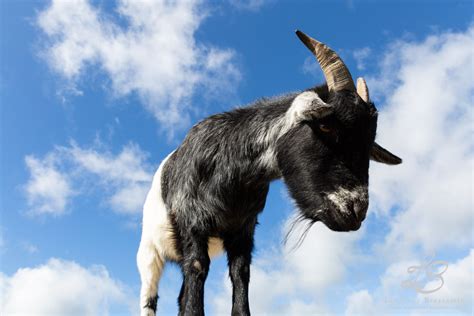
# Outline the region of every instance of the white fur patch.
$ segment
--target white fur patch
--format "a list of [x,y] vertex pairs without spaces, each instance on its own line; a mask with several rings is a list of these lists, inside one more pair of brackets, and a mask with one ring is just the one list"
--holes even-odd
[[286,114],[287,119],[288,129],[301,122],[305,120],[310,119],[309,113],[311,113],[312,109],[318,106],[326,106],[326,103],[320,98],[318,94],[313,91],[305,91],[297,96],[293,101],[291,106],[288,110]]
[[363,186],[359,186],[350,190],[342,187],[340,187],[334,192],[327,194],[327,198],[333,202],[342,213],[349,215],[351,212],[347,206],[350,202],[359,201],[362,203],[367,203],[368,197],[367,187]]
[[274,149],[275,146],[269,146],[258,158],[258,162],[260,166],[261,166],[266,170],[270,171],[272,173],[276,173],[274,172],[278,170],[278,166]]

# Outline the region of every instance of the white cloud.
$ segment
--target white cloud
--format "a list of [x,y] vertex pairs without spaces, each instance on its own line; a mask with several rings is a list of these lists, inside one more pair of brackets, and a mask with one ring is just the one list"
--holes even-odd
[[380,115],[378,133],[379,142],[399,154],[405,160],[401,166],[391,167],[375,164],[371,164],[371,200],[377,215],[386,215],[390,209],[400,208],[390,223],[390,231],[387,235],[383,247],[388,255],[395,254],[400,257],[420,247],[426,252],[432,252],[448,246],[462,248],[471,243],[473,216],[472,187],[473,147],[472,103],[474,87],[472,71],[474,56],[472,48],[474,44],[474,27],[470,27],[465,33],[446,33],[429,37],[422,42],[397,42],[389,48],[379,77],[369,79],[369,87],[375,91],[383,91],[385,101]]
[[[47,172],[37,172],[37,168],[30,168],[31,176],[25,190],[33,214],[44,214],[44,209],[51,210],[59,210],[53,213],[59,215],[63,214],[68,201],[72,198],[71,186],[75,186],[76,194],[85,193],[86,189],[80,189],[93,186],[103,192],[106,197],[106,201],[113,210],[120,213],[135,214],[140,213],[152,176],[152,169],[147,160],[147,154],[136,145],[132,143],[123,147],[121,151],[115,155],[97,146],[88,148],[82,148],[72,141],[70,147],[58,147],[53,150],[42,160],[28,156],[26,161],[33,161],[35,165],[41,166],[45,165],[50,166],[50,162],[54,160],[54,165],[61,168],[62,173],[55,169]],[[69,192],[65,190],[55,190],[50,184],[50,178],[65,179],[67,174]],[[53,196],[55,200],[61,201],[57,203],[61,208],[53,208],[49,199],[46,209],[44,199],[37,199],[39,192],[48,197]]]
[[94,148],[84,149],[74,144],[69,148],[63,148],[63,151],[68,153],[77,168],[97,177],[102,188],[107,191],[112,192],[107,201],[115,211],[122,213],[136,213],[140,212],[146,195],[148,191],[152,176],[151,168],[147,162],[147,154],[140,149],[137,145],[131,144],[124,146],[119,154],[115,156],[108,152],[101,152]]
[[[351,293],[346,300],[346,315],[376,315],[400,313],[412,315],[441,314],[446,315],[471,314],[473,306],[472,290],[473,284],[473,277],[472,270],[474,255],[472,248],[467,256],[454,262],[449,262],[446,269],[430,264],[438,262],[441,258],[431,258],[427,261],[423,259],[412,261],[400,261],[390,265],[380,278],[380,284],[371,294],[367,289]],[[407,280],[416,281],[419,289],[435,291],[431,293],[418,293],[414,287],[403,286]],[[410,275],[408,271],[409,266],[420,268]]]
[[304,61],[301,69],[304,74],[308,74],[315,78],[317,82],[325,82],[325,79],[320,66],[314,56],[307,56]]
[[124,288],[119,282],[111,278],[106,268],[102,266],[93,266],[89,268],[85,268],[74,262],[57,259],[50,259],[46,264],[31,268],[20,268],[12,276],[0,275],[0,287],[2,296],[0,310],[2,315],[108,315],[112,307],[117,311],[119,307],[130,313],[131,301]]
[[[190,106],[190,98],[199,90],[214,93],[233,90],[240,78],[240,73],[234,62],[234,51],[227,49],[223,49],[197,42],[194,36],[207,14],[205,6],[198,0],[166,1],[143,1],[121,0],[117,3],[115,16],[109,15],[85,0],[63,1],[53,0],[51,4],[38,15],[37,23],[46,36],[43,55],[52,69],[68,80],[68,84],[74,88],[81,78],[86,76],[92,65],[98,68],[108,76],[114,93],[118,96],[125,96],[135,92],[139,95],[146,109],[172,134],[174,130],[187,126]],[[120,24],[117,19],[123,19]]]
[[26,252],[30,254],[34,254],[39,252],[39,250],[37,246],[29,242],[22,242],[21,246]]
[[354,315],[352,316],[360,315],[367,316],[372,315],[376,315],[374,305],[373,299],[367,290],[362,290],[352,294],[348,297],[346,302],[347,306],[345,313],[347,315]]
[[229,3],[235,7],[241,10],[245,10],[252,11],[254,12],[259,10],[265,5],[266,5],[274,0],[229,0]]
[[[432,308],[441,307],[439,306],[455,308],[461,310],[462,310],[468,314],[473,312],[473,302],[472,290],[474,286],[473,274],[474,258],[474,249],[471,249],[467,256],[448,266],[446,270],[441,276],[444,282],[441,288],[437,291],[430,294],[429,296],[420,294],[418,296],[419,301],[429,304]],[[429,282],[426,286],[427,289],[432,289],[437,288],[440,284],[440,280],[436,279]]]
[[128,184],[120,188],[110,197],[109,202],[112,208],[118,212],[128,214],[140,213],[147,194],[150,188],[150,182],[143,182],[136,184],[134,183]]
[[353,51],[353,56],[356,61],[356,66],[358,70],[364,70],[366,65],[366,61],[370,56],[372,52],[373,51],[369,48],[371,47],[365,47],[363,48],[357,49]]
[[30,173],[30,178],[24,188],[30,208],[30,214],[42,214],[61,215],[65,212],[68,201],[74,193],[67,175],[58,170],[56,158],[52,155],[47,155],[42,161],[32,156],[26,156],[25,161]]

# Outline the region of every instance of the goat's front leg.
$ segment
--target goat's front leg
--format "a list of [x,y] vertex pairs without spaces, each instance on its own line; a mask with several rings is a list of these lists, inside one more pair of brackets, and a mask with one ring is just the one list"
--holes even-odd
[[195,235],[185,238],[183,245],[183,256],[181,264],[183,273],[183,284],[179,300],[179,315],[184,315],[188,316],[193,315],[204,315],[204,285],[208,272],[210,263],[210,259],[208,255],[208,237],[196,237]]
[[251,230],[232,238],[228,238],[224,241],[224,245],[227,252],[229,272],[233,287],[233,293],[232,297],[233,301],[232,308],[232,315],[250,315],[248,295],[248,291],[250,276],[251,253],[253,248],[253,235],[254,231],[253,228]]

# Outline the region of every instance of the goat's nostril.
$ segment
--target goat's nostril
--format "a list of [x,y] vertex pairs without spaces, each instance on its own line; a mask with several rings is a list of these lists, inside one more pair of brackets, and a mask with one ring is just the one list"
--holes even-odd
[[368,206],[368,204],[363,202],[357,202],[355,203],[354,204],[354,212],[356,216],[356,217],[359,221],[363,221],[365,219]]

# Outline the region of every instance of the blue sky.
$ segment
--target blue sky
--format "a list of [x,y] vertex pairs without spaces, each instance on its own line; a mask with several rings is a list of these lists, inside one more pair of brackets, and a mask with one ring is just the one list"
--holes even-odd
[[[336,234],[316,224],[301,248],[291,252],[282,242],[288,217],[295,212],[281,181],[274,182],[257,231],[251,286],[251,309],[257,314],[368,314],[418,312],[423,309],[431,313],[470,314],[472,310],[472,174],[473,24],[471,1],[289,1],[261,0],[209,2],[191,1],[175,4],[116,1],[6,1],[1,1],[0,111],[0,210],[0,288],[4,313],[49,314],[135,314],[139,287],[135,258],[140,236],[141,205],[153,173],[160,161],[180,143],[190,126],[206,116],[265,97],[304,89],[325,80],[316,63],[294,34],[296,27],[336,49],[355,77],[366,76],[372,96],[380,111],[378,139],[405,159],[402,167],[371,166],[371,208],[362,229],[354,234]],[[409,265],[415,265],[431,254],[449,263],[443,288],[428,297],[400,286]],[[206,290],[206,311],[210,314],[229,314],[230,298],[225,261],[223,257],[213,262]],[[160,283],[159,312],[176,315],[175,299],[181,282],[178,270],[170,265]],[[85,300],[72,305],[61,293],[68,290]],[[50,287],[49,306],[37,290]],[[80,283],[70,275],[82,275]]]

